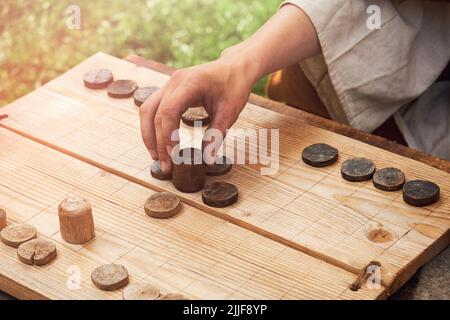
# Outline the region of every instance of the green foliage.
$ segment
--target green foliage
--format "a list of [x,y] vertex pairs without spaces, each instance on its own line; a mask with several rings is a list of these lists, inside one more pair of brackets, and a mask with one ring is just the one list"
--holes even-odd
[[[96,52],[101,51],[120,57],[133,53],[180,68],[209,61],[218,57],[223,49],[244,40],[254,32],[277,10],[280,0],[149,0],[145,1],[107,0],[98,1],[86,0],[69,1],[51,0],[2,0],[0,6],[0,106],[14,100],[57,76]],[[81,9],[81,30],[69,30],[66,25],[66,9],[71,4],[78,4]],[[255,91],[261,95],[264,83],[260,82],[255,87]]]

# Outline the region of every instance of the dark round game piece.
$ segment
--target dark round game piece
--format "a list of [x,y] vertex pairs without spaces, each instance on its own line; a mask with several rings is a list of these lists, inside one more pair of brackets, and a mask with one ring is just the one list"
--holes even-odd
[[[224,156],[220,157],[217,157],[215,163],[211,165],[206,165],[206,174],[209,176],[219,176],[227,174],[232,168],[232,164],[230,159]],[[217,159],[221,159],[218,162]]]
[[152,95],[154,93],[160,89],[157,87],[141,87],[143,88],[139,88],[134,92],[133,96],[135,105],[139,107],[140,106],[144,103],[146,99]]
[[135,81],[131,80],[117,80],[113,82],[107,87],[107,89],[108,95],[113,98],[128,98],[132,96],[134,92],[138,89],[138,86]]
[[181,116],[182,122],[189,126],[194,126],[195,122],[201,122],[201,125],[204,126],[209,124],[211,119],[210,118],[204,107],[197,107],[193,108],[190,108]]
[[335,148],[326,144],[318,143],[319,144],[314,144],[307,147],[303,150],[302,154],[302,158],[305,163],[311,166],[316,167],[324,167],[333,164],[337,160],[338,156],[338,150]]
[[113,82],[113,75],[111,71],[107,69],[95,69],[97,70],[92,70],[85,73],[83,80],[86,87],[93,89],[103,89],[107,87]]
[[233,204],[237,201],[238,197],[238,190],[236,186],[229,183],[223,182],[213,182],[207,184],[204,189],[202,193],[202,199],[205,204],[212,207],[222,208]]
[[373,185],[377,188],[384,191],[393,191],[400,190],[403,186],[405,182],[405,176],[401,170],[394,168],[384,168],[382,169],[376,170],[373,176]]
[[345,161],[342,165],[341,169],[341,173],[343,178],[348,181],[355,182],[363,181],[371,179],[376,169],[375,164],[370,160],[366,158],[360,157],[362,158],[352,158]]
[[203,161],[203,154],[201,149],[191,148],[180,149],[177,155],[172,155],[172,182],[176,189],[185,193],[192,193],[200,191],[204,187],[206,180],[206,174],[205,165]]
[[423,180],[413,180],[405,183],[403,187],[403,198],[405,202],[413,206],[419,207],[424,206],[430,205],[438,201],[440,196],[440,190],[439,186],[432,182]]
[[159,160],[156,160],[152,165],[150,169],[151,175],[154,178],[160,180],[171,180],[172,178],[172,172],[164,174],[161,169],[161,165]]

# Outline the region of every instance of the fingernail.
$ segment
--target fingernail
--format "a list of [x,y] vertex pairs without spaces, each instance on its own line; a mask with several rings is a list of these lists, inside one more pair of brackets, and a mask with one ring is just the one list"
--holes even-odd
[[168,173],[170,172],[170,168],[169,164],[165,161],[163,162],[162,160],[161,165],[161,169],[163,173]]
[[158,160],[158,155],[155,151],[151,150],[149,150],[151,156],[153,160],[156,160],[154,161]]

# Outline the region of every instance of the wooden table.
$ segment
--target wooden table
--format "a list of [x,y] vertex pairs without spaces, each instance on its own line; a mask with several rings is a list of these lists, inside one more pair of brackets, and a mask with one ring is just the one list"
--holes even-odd
[[[10,117],[0,121],[0,204],[7,210],[9,223],[26,222],[37,226],[40,236],[57,242],[59,257],[45,268],[25,266],[16,260],[14,249],[0,245],[0,289],[20,298],[83,299],[120,298],[122,291],[104,292],[94,288],[89,278],[90,273],[99,263],[122,263],[129,269],[132,282],[151,282],[165,292],[180,292],[192,298],[211,299],[380,299],[394,293],[423,265],[448,246],[450,184],[448,163],[335,123],[253,96],[234,127],[240,128],[280,128],[280,171],[271,176],[260,176],[258,166],[235,166],[229,175],[217,179],[235,183],[240,189],[240,200],[230,208],[216,209],[202,204],[200,193],[184,194],[174,189],[171,183],[154,180],[148,172],[152,162],[139,136],[138,109],[130,99],[120,100],[109,98],[103,90],[89,90],[82,85],[82,76],[89,69],[103,67],[111,69],[116,78],[133,78],[140,85],[161,85],[168,79],[167,75],[144,68],[142,64],[169,73],[169,68],[135,57],[128,57],[138,65],[99,53],[37,90],[1,109]],[[379,167],[393,165],[403,170],[408,178],[426,178],[437,182],[443,188],[440,202],[425,208],[413,208],[402,202],[400,192],[388,193],[375,189],[370,182],[348,183],[340,177],[339,168],[343,160],[356,154],[372,158]],[[59,236],[56,208],[60,200],[69,193],[78,193],[89,199],[93,205],[97,236],[92,242],[79,246],[68,245]],[[183,212],[170,220],[155,220],[144,215],[142,206],[148,196],[162,190],[177,193],[183,202]],[[334,145],[341,151],[339,161],[330,167],[318,169],[306,166],[299,158],[300,151],[311,143],[324,141]],[[358,292],[348,289],[359,273],[372,259],[382,264],[382,285],[374,288],[364,285]],[[67,288],[68,271],[74,266],[80,269],[80,290]],[[370,237],[374,229],[390,236],[386,240]]]

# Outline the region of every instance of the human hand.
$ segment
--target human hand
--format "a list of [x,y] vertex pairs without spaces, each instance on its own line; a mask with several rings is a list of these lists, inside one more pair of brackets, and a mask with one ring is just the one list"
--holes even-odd
[[189,107],[204,106],[211,119],[209,129],[218,129],[224,138],[227,131],[234,123],[247,102],[253,85],[257,78],[256,61],[245,63],[244,59],[237,62],[233,50],[228,50],[222,57],[215,61],[174,72],[170,80],[157,92],[147,99],[140,108],[140,121],[143,140],[153,159],[160,160],[162,172],[168,172],[171,168],[171,154],[175,141],[171,141],[172,134],[179,126],[181,116]]

